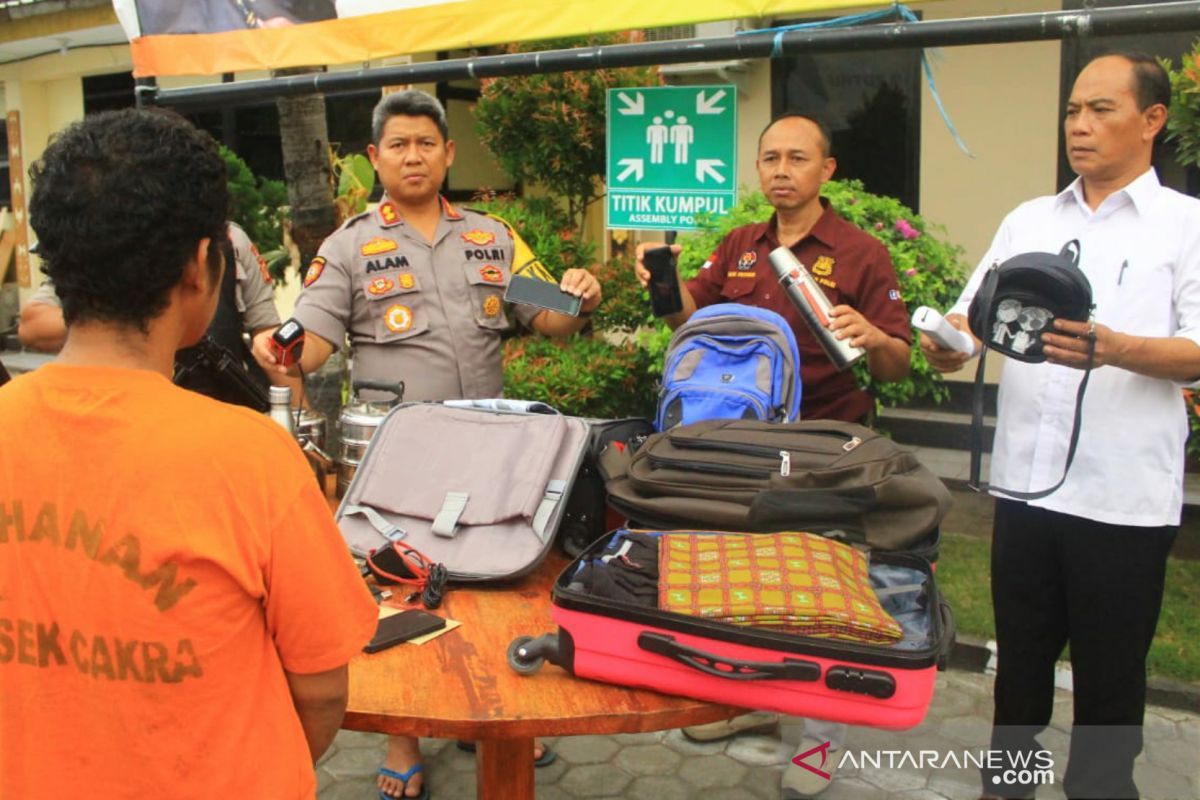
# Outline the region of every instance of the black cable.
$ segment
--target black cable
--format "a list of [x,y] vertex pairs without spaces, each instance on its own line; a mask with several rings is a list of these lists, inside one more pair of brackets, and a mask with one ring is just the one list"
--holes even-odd
[[300,383],[300,391],[294,411],[295,422],[294,427],[295,431],[299,434],[301,423],[303,406],[306,399],[306,395],[305,376],[300,362],[297,358],[296,364],[299,375]]
[[420,595],[423,605],[430,610],[438,608],[442,601],[448,575],[445,566],[441,563],[434,563],[428,568],[427,583]]

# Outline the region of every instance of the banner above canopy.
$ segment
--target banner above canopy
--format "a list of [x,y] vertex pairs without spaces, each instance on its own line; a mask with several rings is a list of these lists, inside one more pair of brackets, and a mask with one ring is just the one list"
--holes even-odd
[[337,0],[113,0],[116,13],[131,42],[135,76],[198,75],[303,66],[359,63],[393,56],[625,30],[729,19],[756,19],[803,12],[862,7],[862,0],[690,0],[686,3],[656,3],[639,0]]

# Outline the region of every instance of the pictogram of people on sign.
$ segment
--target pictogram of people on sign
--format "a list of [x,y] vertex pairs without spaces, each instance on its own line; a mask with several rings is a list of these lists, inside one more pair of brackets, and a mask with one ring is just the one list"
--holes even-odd
[[[689,160],[689,150],[695,139],[695,130],[685,116],[676,116],[674,111],[668,110],[662,115],[655,115],[646,129],[646,142],[650,148],[650,156],[649,160],[651,164],[664,164],[666,145],[673,145],[673,162],[678,165],[687,164]],[[669,127],[664,123],[664,119],[673,121]]]

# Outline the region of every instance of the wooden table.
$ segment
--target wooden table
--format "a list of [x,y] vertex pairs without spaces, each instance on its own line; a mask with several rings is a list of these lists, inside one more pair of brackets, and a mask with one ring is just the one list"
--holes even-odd
[[423,645],[404,644],[373,655],[359,655],[350,664],[350,700],[343,728],[400,735],[477,740],[477,797],[481,800],[532,800],[534,796],[534,737],[652,731],[712,722],[738,715],[742,709],[578,679],[549,662],[533,675],[520,675],[507,666],[507,648],[515,637],[557,631],[550,617],[550,588],[567,561],[555,551],[531,576],[512,584],[475,588],[452,587],[437,613],[464,624]]

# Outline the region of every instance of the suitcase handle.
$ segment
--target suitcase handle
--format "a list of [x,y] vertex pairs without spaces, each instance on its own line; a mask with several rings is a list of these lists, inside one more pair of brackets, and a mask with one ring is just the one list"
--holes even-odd
[[868,695],[880,699],[889,699],[894,695],[897,687],[894,677],[886,672],[842,665],[829,668],[826,674],[825,685],[831,689]]
[[816,681],[820,679],[821,669],[817,663],[786,658],[779,662],[756,662],[730,659],[681,644],[671,636],[643,631],[638,637],[638,646],[645,651],[664,656],[688,667],[713,676],[736,680],[785,680]]

